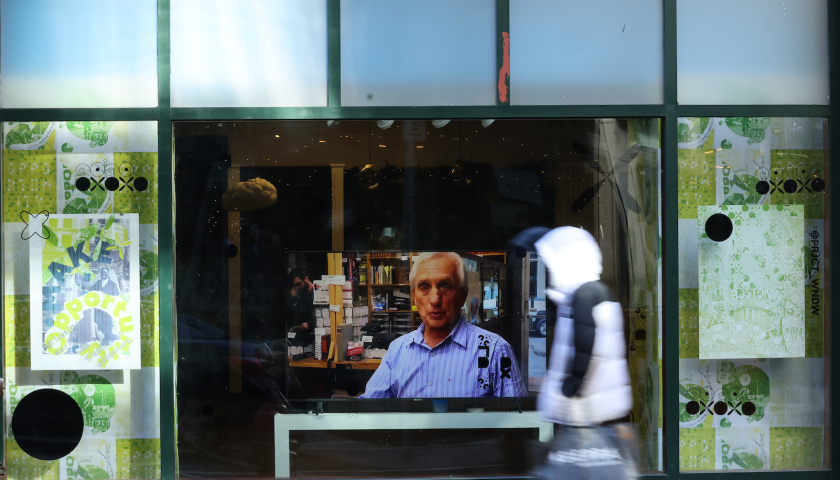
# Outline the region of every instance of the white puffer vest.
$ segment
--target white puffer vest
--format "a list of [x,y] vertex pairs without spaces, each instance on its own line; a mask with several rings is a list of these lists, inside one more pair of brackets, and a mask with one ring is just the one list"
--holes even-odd
[[600,249],[592,236],[584,230],[572,227],[562,227],[550,231],[535,244],[538,253],[550,270],[550,286],[547,296],[558,305],[558,315],[548,372],[538,398],[538,408],[544,418],[552,422],[576,426],[594,425],[626,416],[632,407],[632,394],[625,350],[624,321],[620,305],[613,301],[605,301],[592,305],[591,317],[596,327],[592,347],[591,356],[580,386],[570,398],[561,393],[564,383],[570,376],[575,356],[575,319],[588,312],[572,312],[572,306],[576,292],[582,285],[599,280],[602,269]]

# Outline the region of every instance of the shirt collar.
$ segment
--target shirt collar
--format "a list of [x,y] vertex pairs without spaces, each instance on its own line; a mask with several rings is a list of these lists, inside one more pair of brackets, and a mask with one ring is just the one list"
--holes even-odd
[[[454,342],[466,349],[468,340],[467,327],[464,317],[460,317],[457,321],[453,329],[447,337],[447,339],[451,337]],[[413,343],[424,344],[424,339],[423,335],[425,330],[425,323],[421,323],[420,327],[413,332],[412,341]],[[445,339],[441,344],[447,340]]]

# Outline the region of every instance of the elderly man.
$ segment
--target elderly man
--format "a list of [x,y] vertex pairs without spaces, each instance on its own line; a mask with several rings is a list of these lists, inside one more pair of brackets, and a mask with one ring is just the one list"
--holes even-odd
[[512,397],[527,396],[514,354],[509,344],[499,336],[465,322],[459,314],[468,294],[466,266],[460,256],[451,252],[422,254],[414,264],[410,273],[410,285],[422,323],[418,329],[395,340],[391,345],[377,370],[367,384],[366,391],[360,398],[429,398],[452,397]]

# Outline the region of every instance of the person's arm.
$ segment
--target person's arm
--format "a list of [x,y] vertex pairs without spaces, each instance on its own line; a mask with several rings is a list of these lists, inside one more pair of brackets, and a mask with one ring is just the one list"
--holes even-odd
[[590,282],[582,286],[575,292],[572,304],[572,314],[574,322],[574,342],[575,352],[571,367],[570,375],[566,378],[561,388],[562,394],[567,397],[572,397],[577,393],[581,386],[590,362],[596,334],[596,325],[592,310],[602,302],[611,300],[609,293],[605,286],[599,282]]
[[506,342],[500,339],[494,351],[492,365],[496,377],[493,389],[493,397],[527,397],[528,395],[518,367],[518,362],[510,345]]
[[392,345],[387,351],[379,366],[374,373],[368,382],[364,393],[357,398],[395,398],[396,396],[391,388],[392,384],[392,363],[395,357],[394,352],[395,348]]

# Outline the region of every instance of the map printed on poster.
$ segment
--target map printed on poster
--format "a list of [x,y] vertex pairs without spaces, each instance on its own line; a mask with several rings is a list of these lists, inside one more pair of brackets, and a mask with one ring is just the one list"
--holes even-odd
[[735,428],[721,429],[717,432],[716,439],[715,466],[716,470],[756,470],[770,468],[769,429],[759,426],[747,428]]
[[38,150],[47,148],[50,137],[54,132],[57,124],[54,122],[6,122],[4,125],[4,148],[8,150]]
[[117,451],[116,444],[118,425],[116,420],[119,392],[114,384],[113,374],[89,375],[85,372],[67,371],[62,371],[61,389],[73,397],[79,405],[83,413],[84,429],[82,438],[78,446],[69,454],[59,460],[61,479],[117,478]]
[[[714,360],[680,359],[680,428],[732,428],[762,425],[769,426],[767,410],[770,401],[771,383],[768,373],[770,366],[768,360],[747,359],[743,360]],[[696,408],[689,408],[690,402],[695,402]],[[718,403],[723,402],[723,409]]]
[[[139,214],[106,215],[52,215],[43,224],[42,235],[33,235],[29,241],[31,312],[31,364],[33,370],[86,370],[137,369],[141,367],[140,340]],[[42,224],[36,217],[30,217],[30,227]]]
[[[699,247],[698,258],[699,284],[699,357],[703,359],[786,358],[805,356],[805,304],[802,269],[804,258],[802,239],[805,222],[803,205],[698,206]],[[725,214],[732,222],[733,230],[729,239],[715,243],[705,234],[705,222],[713,214]]]

